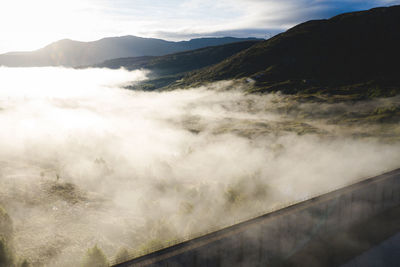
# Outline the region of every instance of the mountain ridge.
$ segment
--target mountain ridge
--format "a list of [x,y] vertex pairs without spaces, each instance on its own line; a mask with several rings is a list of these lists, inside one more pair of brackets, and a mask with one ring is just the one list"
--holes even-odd
[[159,56],[183,51],[192,50],[208,46],[219,45],[241,41],[256,40],[258,38],[236,38],[232,37],[210,38],[198,38],[185,41],[174,42],[155,38],[147,38],[129,35],[117,37],[107,37],[95,41],[87,42],[76,41],[69,39],[63,39],[49,44],[42,48],[32,51],[24,51],[20,52],[16,51],[6,53],[0,55],[0,65],[12,67],[58,66],[75,67],[85,65],[90,65],[100,63],[106,60],[125,57],[154,56]]
[[162,56],[154,56],[132,57],[108,60],[101,63],[85,67],[106,68],[115,69],[124,68],[128,70],[146,69],[151,71],[148,75],[149,79],[129,87],[132,89],[155,90],[170,84],[176,80],[180,79],[188,72],[215,64],[235,54],[252,46],[260,41],[255,40],[253,41],[245,41],[226,44],[217,46],[213,46],[175,53]]
[[215,65],[189,73],[181,80],[170,86],[170,88],[195,86],[200,84],[227,79],[235,79],[250,78],[254,80],[253,92],[263,92],[280,91],[293,94],[303,91],[348,94],[364,93],[382,95],[393,95],[393,90],[400,93],[400,79],[398,63],[400,58],[400,6],[373,8],[367,11],[351,12],[338,15],[329,19],[309,21],[298,25],[270,39],[261,42]]

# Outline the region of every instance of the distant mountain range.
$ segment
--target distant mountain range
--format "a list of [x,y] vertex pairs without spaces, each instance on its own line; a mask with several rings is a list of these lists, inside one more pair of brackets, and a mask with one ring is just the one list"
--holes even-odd
[[217,38],[201,38],[185,41],[175,42],[152,38],[144,38],[133,36],[124,36],[122,37],[113,37],[91,42],[80,42],[67,39],[58,41],[36,51],[24,52],[12,52],[0,55],[0,65],[15,67],[50,66],[60,66],[75,67],[85,65],[93,65],[111,59],[126,57],[158,56],[207,47],[243,41],[256,40],[255,38],[235,38],[231,37]]
[[136,86],[136,88],[152,90],[165,86],[183,77],[187,72],[213,65],[258,43],[261,40],[253,40],[251,41],[245,41],[216,46],[212,46],[163,56],[156,56],[134,57],[114,59],[90,66],[91,67],[95,67],[117,69],[123,67],[129,70],[142,69],[146,69],[151,71],[149,75],[150,80],[147,80]]
[[327,20],[318,20],[306,22],[295,27],[266,41],[260,42],[230,57],[215,65],[189,73],[182,79],[174,83],[169,87],[187,87],[204,83],[227,79],[239,79],[247,77],[252,78],[255,82],[252,91],[257,92],[283,91],[285,93],[321,93],[347,95],[371,96],[388,96],[400,93],[400,5],[386,8],[377,8],[367,11],[348,13],[337,16]]
[[58,41],[34,52],[17,52],[0,55],[0,65],[15,66],[59,66],[80,67],[84,66],[114,68],[124,67],[130,70],[145,68],[151,70],[150,79],[131,88],[150,90],[197,86],[205,83],[229,79],[240,79],[251,82],[251,92],[265,92],[280,91],[290,94],[299,93],[313,95],[341,95],[353,99],[380,96],[391,96],[400,93],[400,5],[339,15],[327,20],[315,20],[300,24],[268,40],[263,40],[252,38],[203,38],[179,42],[171,42],[159,39],[130,36],[103,39],[93,42],[79,42],[68,40]]

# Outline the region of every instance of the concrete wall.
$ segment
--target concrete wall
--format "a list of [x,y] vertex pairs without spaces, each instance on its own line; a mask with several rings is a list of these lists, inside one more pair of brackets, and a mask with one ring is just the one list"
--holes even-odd
[[115,266],[166,266],[260,266],[273,265],[294,254],[301,249],[311,240],[319,235],[346,228],[380,213],[392,207],[400,205],[400,169],[377,177],[368,179],[353,185],[335,191],[259,217],[187,242],[182,243]]

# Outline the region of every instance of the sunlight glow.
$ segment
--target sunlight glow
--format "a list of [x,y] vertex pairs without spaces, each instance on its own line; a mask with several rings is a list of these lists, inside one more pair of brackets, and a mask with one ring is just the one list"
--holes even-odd
[[[27,0],[19,0],[7,1],[9,0],[0,2],[0,31],[5,39],[5,44],[0,45],[0,50],[2,50],[2,46],[13,47],[13,51],[20,50],[28,50],[37,49],[52,42],[71,36],[85,40],[95,39],[99,37],[94,34],[96,30],[100,29],[105,18],[99,8],[93,4],[94,0],[62,0],[58,1],[48,0],[39,0],[35,1]],[[101,30],[98,34],[102,34]]]

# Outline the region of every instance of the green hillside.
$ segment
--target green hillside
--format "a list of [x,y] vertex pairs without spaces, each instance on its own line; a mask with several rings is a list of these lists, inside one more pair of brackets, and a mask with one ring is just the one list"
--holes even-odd
[[186,87],[219,80],[249,77],[255,80],[253,92],[280,91],[291,94],[302,92],[311,94],[320,93],[351,96],[356,97],[389,96],[400,92],[400,6],[372,9],[368,11],[348,13],[337,16],[327,20],[310,21],[299,25],[266,41],[261,42],[213,66],[190,73],[178,82],[174,83],[171,87]]
[[106,61],[93,66],[96,67],[102,67],[116,69],[123,67],[129,70],[142,69],[146,69],[151,71],[150,80],[136,86],[136,88],[151,90],[165,86],[182,78],[186,72],[192,71],[218,63],[229,57],[242,51],[260,42],[256,40],[246,41],[217,46],[213,46],[185,52],[156,57],[143,57],[121,58]]

